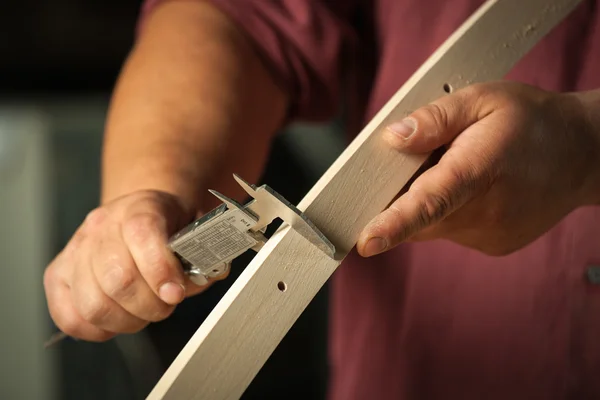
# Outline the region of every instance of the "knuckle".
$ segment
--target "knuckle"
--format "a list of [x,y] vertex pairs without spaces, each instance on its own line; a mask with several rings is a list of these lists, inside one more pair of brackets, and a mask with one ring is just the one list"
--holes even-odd
[[170,306],[165,303],[161,303],[154,307],[150,313],[149,322],[158,322],[163,320],[169,317],[173,312],[176,306]]
[[464,95],[470,98],[479,98],[484,96],[490,92],[490,87],[492,87],[488,84],[480,83],[476,83],[470,85],[466,87],[462,90],[463,95]]
[[514,100],[512,94],[506,88],[506,83],[502,84],[496,83],[476,83],[468,86],[461,90],[461,96],[464,101],[469,102],[474,109],[480,110],[481,115],[485,115],[498,108],[513,108]]
[[86,298],[79,302],[79,306],[82,318],[92,324],[97,325],[105,321],[110,314],[110,306],[101,295],[90,294]]
[[109,257],[105,262],[105,271],[101,279],[101,285],[108,295],[113,298],[122,300],[133,297],[135,294],[135,287],[137,275],[131,266],[125,266],[129,263],[122,262],[118,257]]
[[[449,196],[453,194],[457,196],[465,195],[475,191],[483,183],[485,174],[477,167],[477,163],[472,160],[464,157],[461,161],[451,162],[447,162],[440,165],[444,170],[444,175],[442,181],[443,186],[440,188],[442,192]],[[454,188],[453,192],[448,188]]]
[[443,219],[452,209],[451,197],[442,191],[438,191],[438,192],[425,195],[420,203],[419,214],[419,219],[423,226],[427,226]]
[[[439,105],[435,103],[431,103],[419,109],[421,110],[416,113],[422,113],[423,118],[432,122],[433,128],[434,126],[437,132],[444,129],[448,124],[449,118],[447,111]],[[419,114],[418,117],[422,117]]]
[[75,232],[67,244],[65,248],[65,254],[71,255],[76,252],[80,250],[87,236],[84,230],[83,226]]
[[145,277],[149,284],[157,284],[174,279],[179,280],[182,272],[175,260],[170,260],[164,248],[160,244],[156,243],[156,244],[147,245],[144,249],[144,258],[139,267],[141,275]]
[[81,328],[81,321],[77,315],[73,313],[67,313],[62,313],[58,316],[55,319],[56,324],[59,329],[64,333],[70,336],[77,337]]
[[43,284],[46,291],[53,285],[56,280],[56,276],[55,267],[51,265],[45,269],[43,275]]
[[158,282],[163,282],[171,279],[174,274],[174,270],[167,262],[162,256],[159,251],[152,249],[147,253],[148,259],[148,268],[147,272],[151,273],[152,278]]
[[145,212],[143,213],[137,214],[126,220],[123,224],[123,234],[129,238],[136,241],[145,241],[152,235],[156,233],[162,218],[153,213]]
[[98,207],[89,212],[86,217],[84,221],[84,225],[85,225],[87,229],[92,229],[90,230],[96,229],[104,223],[108,216],[108,211],[103,207]]
[[472,110],[478,110],[477,113],[482,117],[486,115],[495,108],[499,99],[497,95],[497,91],[492,84],[476,83],[478,84],[473,84],[466,87],[457,92],[457,100],[464,105],[468,105],[468,108]]

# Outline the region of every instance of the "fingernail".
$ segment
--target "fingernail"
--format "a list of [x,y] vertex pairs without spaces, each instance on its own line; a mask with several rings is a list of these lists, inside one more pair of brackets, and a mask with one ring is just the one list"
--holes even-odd
[[159,295],[162,300],[167,303],[174,305],[180,303],[184,299],[185,293],[185,289],[183,285],[172,282],[167,282],[162,285],[159,289]]
[[382,252],[386,249],[387,245],[387,244],[386,240],[380,237],[375,237],[368,240],[365,246],[365,252],[366,256],[370,256],[378,254]]
[[414,119],[409,117],[402,120],[402,121],[394,123],[388,126],[389,130],[406,140],[415,132],[416,128],[416,122]]

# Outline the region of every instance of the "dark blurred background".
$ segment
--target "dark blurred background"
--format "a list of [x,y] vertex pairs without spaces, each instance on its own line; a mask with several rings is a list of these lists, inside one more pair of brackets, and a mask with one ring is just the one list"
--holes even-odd
[[[101,345],[67,340],[48,350],[43,350],[42,344],[55,330],[47,314],[42,284],[43,268],[65,244],[89,210],[97,205],[99,182],[99,161],[102,131],[110,94],[121,65],[133,42],[140,1],[124,0],[85,1],[81,0],[2,0],[0,7],[0,189],[0,317],[0,399],[140,399],[145,397],[170,363],[252,257],[250,253],[235,261],[231,277],[202,295],[187,301],[167,321],[153,325],[136,335],[123,336]],[[325,286],[297,322],[244,395],[244,399],[271,399],[280,398],[319,399],[325,396],[327,373],[326,354],[327,290]],[[263,180],[295,204],[343,148],[339,125],[333,123],[320,126],[296,124],[278,136]]]

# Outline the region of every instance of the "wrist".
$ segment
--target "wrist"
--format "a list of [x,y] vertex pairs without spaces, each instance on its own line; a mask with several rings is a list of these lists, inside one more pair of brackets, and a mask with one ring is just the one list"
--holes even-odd
[[115,199],[135,192],[146,191],[155,191],[165,193],[175,198],[187,215],[195,215],[200,206],[201,197],[200,188],[203,187],[197,168],[187,167],[181,159],[168,160],[167,158],[141,156],[137,158],[122,158],[105,163],[103,170],[101,198],[101,204],[105,204]]

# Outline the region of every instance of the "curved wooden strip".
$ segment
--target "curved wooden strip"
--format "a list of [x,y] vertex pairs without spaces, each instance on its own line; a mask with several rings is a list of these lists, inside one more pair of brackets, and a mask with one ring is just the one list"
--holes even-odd
[[446,82],[456,89],[475,82],[499,79],[542,37],[578,4],[580,0],[493,0],[487,2],[452,35],[390,100],[330,168],[302,201],[299,206],[334,244],[338,250],[336,260],[329,258],[293,230],[285,228],[276,233],[256,256],[191,339],[150,394],[149,399],[238,399],[296,319],[354,245],[362,228],[392,200],[424,161],[427,156],[410,156],[399,154],[383,145],[377,137],[390,119],[397,120],[444,94],[443,87]]

